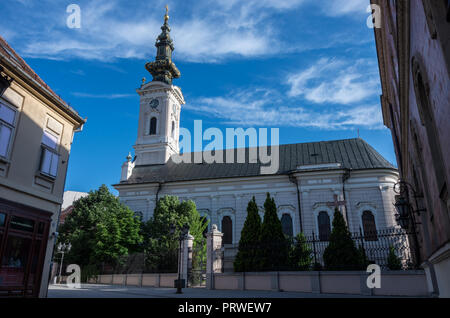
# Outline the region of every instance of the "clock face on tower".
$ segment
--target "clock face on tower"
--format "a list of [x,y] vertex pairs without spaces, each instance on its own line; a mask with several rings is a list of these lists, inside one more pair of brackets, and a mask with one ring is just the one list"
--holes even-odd
[[150,104],[149,104],[152,109],[156,109],[159,105],[159,101],[156,99],[152,99],[154,100],[151,100]]

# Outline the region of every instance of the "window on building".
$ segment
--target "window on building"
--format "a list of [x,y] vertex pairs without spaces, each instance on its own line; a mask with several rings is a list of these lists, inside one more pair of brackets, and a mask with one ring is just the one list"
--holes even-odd
[[0,104],[0,156],[6,158],[8,155],[14,129],[15,119],[16,115],[16,111],[9,107],[1,103]]
[[364,235],[365,240],[368,241],[376,241],[378,240],[375,219],[374,214],[370,211],[364,211],[362,214],[362,220]]
[[171,135],[173,139],[175,136],[175,123],[176,122],[172,121],[172,126]]
[[156,135],[157,125],[157,119],[156,117],[152,117],[150,121],[150,130],[149,134],[152,135]]
[[224,216],[222,220],[222,226],[223,240],[223,244],[232,244],[233,239],[232,234],[232,221],[230,217],[228,216]]
[[57,151],[58,143],[58,138],[47,130],[45,130],[43,135],[42,142],[42,149],[40,165],[40,171],[44,174],[56,178],[57,174],[58,166],[60,157]]
[[284,234],[290,237],[294,236],[293,235],[293,224],[292,217],[288,214],[283,214],[281,219],[282,229]]
[[331,225],[330,218],[327,212],[325,211],[320,211],[318,215],[319,239],[322,241],[328,241],[331,233]]

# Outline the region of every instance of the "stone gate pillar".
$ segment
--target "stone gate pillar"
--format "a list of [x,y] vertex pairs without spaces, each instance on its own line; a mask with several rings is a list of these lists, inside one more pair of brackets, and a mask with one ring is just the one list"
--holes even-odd
[[206,280],[206,285],[207,289],[214,289],[214,273],[222,273],[222,258],[223,258],[221,249],[222,247],[222,240],[223,234],[218,229],[216,224],[213,224],[211,232],[207,233],[207,247]]
[[181,279],[185,280],[187,286],[188,273],[192,268],[192,251],[194,238],[191,234],[187,234],[185,239],[182,243],[181,247],[180,272]]

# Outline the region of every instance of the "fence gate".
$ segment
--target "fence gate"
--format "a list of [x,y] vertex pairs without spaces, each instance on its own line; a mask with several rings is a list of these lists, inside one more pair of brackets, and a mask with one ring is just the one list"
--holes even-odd
[[206,287],[206,241],[203,240],[202,242],[194,242],[194,245],[192,249],[192,266],[188,274],[188,287]]

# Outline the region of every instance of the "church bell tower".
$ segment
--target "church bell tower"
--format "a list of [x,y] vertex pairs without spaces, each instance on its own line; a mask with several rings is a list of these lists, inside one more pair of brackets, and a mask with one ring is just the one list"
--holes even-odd
[[140,96],[140,110],[138,130],[138,137],[134,147],[136,156],[135,165],[144,165],[165,164],[173,154],[179,153],[179,136],[180,116],[181,106],[185,104],[184,98],[180,88],[172,84],[173,79],[181,76],[180,72],[172,61],[172,54],[174,47],[170,34],[168,8],[166,5],[166,13],[164,19],[164,23],[161,28],[162,32],[158,37],[155,44],[157,51],[155,61],[150,62],[145,65],[146,69],[150,72],[153,78],[151,82],[145,83],[145,78],[137,92]]

